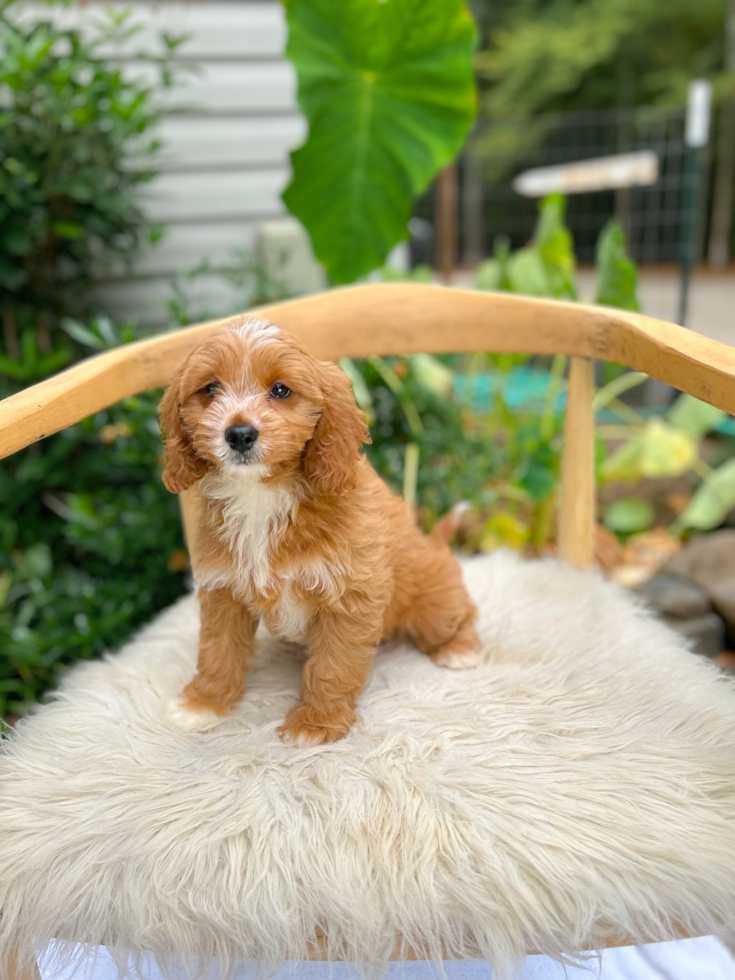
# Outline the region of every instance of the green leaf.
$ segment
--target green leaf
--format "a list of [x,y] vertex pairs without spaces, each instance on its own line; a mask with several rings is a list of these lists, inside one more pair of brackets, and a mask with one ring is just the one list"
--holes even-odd
[[701,484],[694,495],[688,507],[675,523],[674,527],[679,530],[690,529],[709,530],[720,525],[728,514],[735,506],[735,459],[731,459],[715,470]]
[[494,258],[490,258],[479,264],[476,270],[474,284],[475,289],[494,291],[500,288],[502,277],[502,267],[500,262]]
[[574,280],[576,264],[572,235],[564,222],[566,203],[564,196],[560,194],[551,194],[541,202],[539,219],[534,235],[534,244],[538,250],[546,270],[549,285],[547,294],[559,298],[576,299],[577,294]]
[[697,460],[697,444],[688,434],[673,428],[659,419],[652,419],[626,443],[605,460],[601,468],[601,478],[608,482],[623,481],[636,482],[644,478],[662,478],[683,475]]
[[435,396],[441,398],[448,398],[452,396],[453,380],[453,372],[433,355],[419,353],[410,356],[409,361],[417,381],[428,391]]
[[545,264],[539,250],[535,246],[518,250],[507,261],[506,272],[510,291],[524,295],[541,297],[551,295],[551,285]]
[[604,515],[604,522],[605,526],[616,533],[627,534],[643,531],[651,526],[654,516],[654,509],[651,503],[636,497],[627,497],[615,501],[608,506]]
[[60,325],[67,335],[81,344],[95,350],[105,350],[105,344],[102,340],[86,327],[80,323],[70,318],[65,318]]
[[52,225],[52,230],[58,237],[69,240],[78,240],[82,235],[83,231],[80,225],[66,221],[57,221]]
[[624,234],[622,228],[616,221],[612,220],[604,228],[598,240],[596,252],[597,282],[597,303],[638,312],[640,308],[638,297],[638,277],[636,264],[627,256]]
[[670,424],[696,439],[700,438],[717,427],[727,416],[726,412],[686,394],[682,394],[676,400],[669,411],[667,417]]
[[643,476],[649,478],[660,478],[683,475],[697,459],[697,444],[685,433],[680,432],[666,425],[657,418],[646,424],[642,438],[643,448],[642,471]]
[[457,155],[474,120],[477,100],[472,61],[477,32],[462,0],[310,0],[286,0],[289,37],[287,53],[297,69],[299,81],[299,103],[309,122],[308,142],[292,154],[293,177],[283,196],[286,206],[308,229],[316,255],[336,283],[351,282],[381,265],[392,247],[406,236],[413,198],[423,191],[438,171]]
[[534,501],[541,502],[547,499],[554,489],[558,481],[558,474],[556,469],[542,463],[535,459],[530,459],[525,473],[519,481],[519,486],[526,491]]

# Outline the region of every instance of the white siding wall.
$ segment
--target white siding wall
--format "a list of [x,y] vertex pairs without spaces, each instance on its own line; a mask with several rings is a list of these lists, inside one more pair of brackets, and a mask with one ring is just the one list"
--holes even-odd
[[[253,246],[257,222],[285,213],[280,197],[289,177],[289,151],[303,141],[307,127],[297,108],[295,71],[284,56],[287,29],[280,0],[202,0],[198,2],[116,3],[112,7],[132,7],[143,29],[127,47],[110,52],[112,57],[127,60],[127,71],[146,74],[149,68],[128,61],[131,49],[156,49],[155,40],[162,30],[190,36],[177,55],[182,62],[196,66],[164,100],[171,112],[160,126],[165,148],[162,157],[162,176],[145,191],[145,206],[151,219],[167,225],[166,239],[141,257],[132,280],[122,272],[118,280],[106,283],[101,291],[106,305],[117,317],[133,315],[144,323],[162,323],[171,281],[176,274],[193,269],[206,258],[215,269],[230,260],[234,250]],[[201,280],[198,287],[217,309],[227,309],[228,289],[215,274]],[[108,3],[96,0],[61,12],[58,16],[89,24]]]

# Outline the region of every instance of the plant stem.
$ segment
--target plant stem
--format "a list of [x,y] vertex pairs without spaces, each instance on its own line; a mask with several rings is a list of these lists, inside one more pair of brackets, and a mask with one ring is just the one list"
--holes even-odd
[[566,369],[567,359],[566,355],[558,354],[553,357],[549,378],[544,409],[540,427],[540,435],[542,440],[549,440],[552,436],[556,401]]
[[404,460],[403,491],[404,498],[412,508],[416,506],[417,494],[417,486],[420,452],[420,448],[417,443],[413,442],[406,445]]

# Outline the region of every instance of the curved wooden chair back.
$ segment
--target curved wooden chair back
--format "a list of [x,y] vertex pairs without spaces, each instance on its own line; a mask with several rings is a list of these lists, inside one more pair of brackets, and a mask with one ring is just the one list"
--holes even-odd
[[[565,302],[413,284],[382,284],[347,288],[258,308],[257,315],[274,321],[300,339],[315,356],[324,359],[428,352],[512,352],[550,355],[563,354],[571,356],[564,436],[559,544],[560,556],[580,568],[592,563],[594,507],[593,436],[593,359],[611,360],[643,372],[735,415],[735,350],[669,323],[614,309]],[[177,366],[205,335],[228,321],[217,320],[152,337],[91,358],[0,403],[0,459],[127,397],[168,383]],[[185,524],[194,520],[189,504],[184,503]]]
[[[592,563],[594,522],[593,413],[593,359],[611,360],[645,373],[735,415],[735,350],[671,324],[628,312],[573,303],[408,284],[383,284],[348,288],[258,308],[257,316],[269,318],[297,337],[315,356],[324,359],[417,353],[496,352],[570,355],[570,364],[562,465],[562,491],[558,549],[563,558],[580,568]],[[91,358],[0,403],[0,459],[11,454],[129,396],[167,384],[181,361],[206,335],[229,321],[217,320],[143,340]],[[196,517],[185,501],[183,517],[191,532]],[[25,973],[8,980],[39,980],[39,973]],[[625,937],[610,940],[609,945],[625,945]]]

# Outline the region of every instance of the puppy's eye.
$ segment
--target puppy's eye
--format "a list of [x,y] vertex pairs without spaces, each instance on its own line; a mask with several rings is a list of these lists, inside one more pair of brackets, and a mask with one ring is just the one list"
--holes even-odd
[[270,394],[273,398],[282,399],[287,398],[291,393],[291,391],[288,387],[281,383],[276,383],[272,386]]
[[212,382],[206,386],[204,390],[210,398],[214,398],[216,394],[221,388],[221,384],[218,382]]

